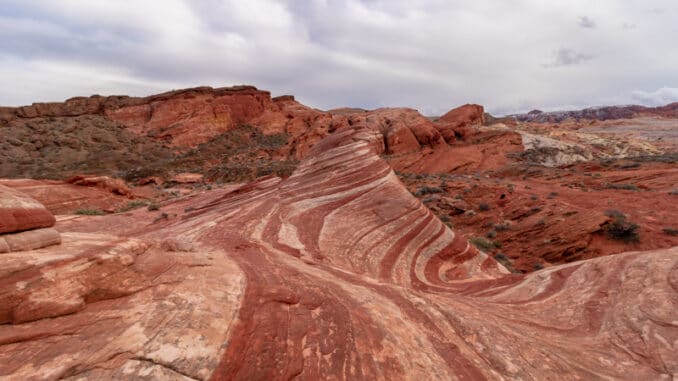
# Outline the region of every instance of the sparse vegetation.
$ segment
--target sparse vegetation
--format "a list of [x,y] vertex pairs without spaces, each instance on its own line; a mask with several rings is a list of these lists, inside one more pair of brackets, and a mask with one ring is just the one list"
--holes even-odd
[[626,190],[634,191],[638,191],[640,190],[636,185],[632,184],[607,184],[606,187],[607,189]]
[[487,239],[483,237],[473,237],[468,240],[479,249],[483,251],[489,251],[493,249],[494,249],[494,245],[492,241]]
[[611,209],[606,212],[607,216],[612,218],[612,221],[605,226],[605,231],[611,239],[618,240],[628,243],[640,241],[638,231],[639,227],[637,224],[627,221],[625,214],[618,210]]
[[665,234],[672,236],[678,236],[678,229],[666,227],[667,228],[663,228],[662,230],[664,233]]
[[443,193],[443,189],[436,187],[432,187],[425,186],[418,188],[418,189],[414,194],[415,196],[420,197],[425,195],[432,194]]
[[158,217],[154,219],[153,223],[156,223],[162,220],[167,220],[169,217],[167,213],[163,212],[158,216]]
[[498,232],[506,231],[510,230],[511,222],[506,220],[502,222],[502,223],[494,225],[494,230]]
[[147,210],[150,211],[156,211],[160,209],[160,208],[159,204],[155,203],[156,202],[152,202],[148,205]]
[[510,259],[505,254],[501,253],[496,253],[493,257],[496,261],[503,265],[506,269],[513,273],[522,273],[522,271],[518,270],[516,270],[513,266],[513,264]]
[[135,200],[129,202],[125,205],[119,208],[116,212],[121,213],[125,212],[142,207],[148,205],[148,201],[139,200]]
[[453,227],[451,220],[448,215],[444,215],[440,217],[440,220],[446,225],[450,228],[454,228]]
[[482,237],[473,237],[468,240],[479,249],[485,252],[488,252],[496,248],[501,248],[501,242],[497,241],[493,241]]
[[98,209],[90,208],[80,208],[82,209],[77,209],[74,213],[77,215],[104,215],[107,214],[103,211]]
[[478,210],[483,211],[489,211],[490,209],[490,208],[489,204],[483,202],[478,205]]

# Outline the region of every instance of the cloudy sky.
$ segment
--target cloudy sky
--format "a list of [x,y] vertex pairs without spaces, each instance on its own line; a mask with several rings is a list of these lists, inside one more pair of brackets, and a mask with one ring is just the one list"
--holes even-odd
[[146,95],[172,89],[201,85],[222,86],[247,83],[271,91],[273,95],[293,94],[305,104],[324,109],[345,106],[372,108],[387,106],[411,106],[431,116],[463,103],[480,103],[497,115],[539,108],[546,110],[625,103],[655,105],[678,101],[678,2],[673,0],[479,0],[475,1],[457,0],[246,0],[0,0],[0,105],[20,105],[40,101],[59,101],[75,95],[108,94]]

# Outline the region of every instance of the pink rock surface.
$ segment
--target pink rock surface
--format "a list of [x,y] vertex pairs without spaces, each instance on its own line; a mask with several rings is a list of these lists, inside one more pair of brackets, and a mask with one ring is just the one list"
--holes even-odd
[[0,376],[10,379],[138,379],[143,377],[226,380],[281,379],[384,379],[468,380],[485,379],[670,379],[678,374],[676,311],[678,307],[678,248],[622,254],[551,267],[528,275],[513,275],[441,222],[405,189],[387,163],[378,156],[385,150],[384,135],[358,119],[349,127],[340,128],[309,150],[294,174],[285,180],[269,176],[235,189],[207,192],[163,206],[164,219],[144,209],[105,217],[72,216],[62,218],[56,227],[64,233],[62,246],[0,256],[0,317]]
[[[125,184],[123,188],[111,188],[107,189],[102,183],[86,183],[89,185],[77,185],[61,181],[47,180],[17,179],[0,179],[0,184],[12,188],[25,194],[36,200],[42,204],[53,214],[70,214],[79,209],[96,209],[101,210],[110,209],[114,210],[128,203],[130,199],[126,196],[114,193],[113,189],[129,190]],[[138,193],[139,187],[134,190]]]
[[204,180],[204,176],[202,174],[196,173],[180,173],[176,175],[170,180],[182,184],[186,184],[202,182]]
[[59,244],[61,241],[60,235],[58,231],[52,228],[40,228],[16,233],[4,234],[0,235],[0,253],[32,250],[48,246]]
[[0,233],[7,233],[52,226],[55,222],[55,218],[41,203],[21,192],[5,186],[0,185]]

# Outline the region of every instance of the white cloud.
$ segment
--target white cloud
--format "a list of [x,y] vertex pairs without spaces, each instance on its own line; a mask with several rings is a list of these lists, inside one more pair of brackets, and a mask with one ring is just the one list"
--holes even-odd
[[663,87],[654,91],[648,92],[637,90],[632,93],[632,98],[637,102],[645,105],[652,106],[657,106],[664,105],[669,103],[678,102],[678,88]]
[[152,93],[172,86],[252,84],[277,94],[292,93],[313,107],[330,108],[341,106],[377,107],[382,106],[412,106],[427,114],[438,114],[464,102],[480,103],[496,114],[536,108],[547,109],[561,105],[589,106],[612,100],[622,103],[654,101],[632,93],[639,88],[675,87],[678,83],[678,51],[672,48],[678,29],[678,7],[671,0],[629,1],[601,0],[593,3],[583,0],[519,0],[510,3],[498,0],[477,1],[447,0],[351,0],[269,1],[209,0],[197,1],[65,0],[60,2],[5,0],[0,10],[0,34],[9,38],[0,39],[0,104],[16,105],[41,100],[57,100],[88,93]]

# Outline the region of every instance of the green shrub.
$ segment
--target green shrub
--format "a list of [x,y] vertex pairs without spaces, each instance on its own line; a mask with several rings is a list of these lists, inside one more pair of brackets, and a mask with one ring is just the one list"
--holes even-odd
[[418,189],[418,190],[413,194],[418,197],[423,196],[429,194],[443,193],[443,191],[441,188],[424,186],[419,188]]
[[498,247],[502,247],[500,242],[497,246],[497,242],[487,239],[483,237],[473,237],[468,240],[479,249],[485,252],[491,251],[493,249]]
[[627,221],[626,216],[621,211],[612,209],[606,212],[607,216],[612,218],[612,221],[605,226],[605,231],[611,239],[618,240],[628,243],[639,241],[638,231],[639,227],[637,224]]
[[125,212],[142,207],[148,205],[148,201],[137,200],[136,200],[128,202],[125,206],[119,208],[117,211],[119,213]]

